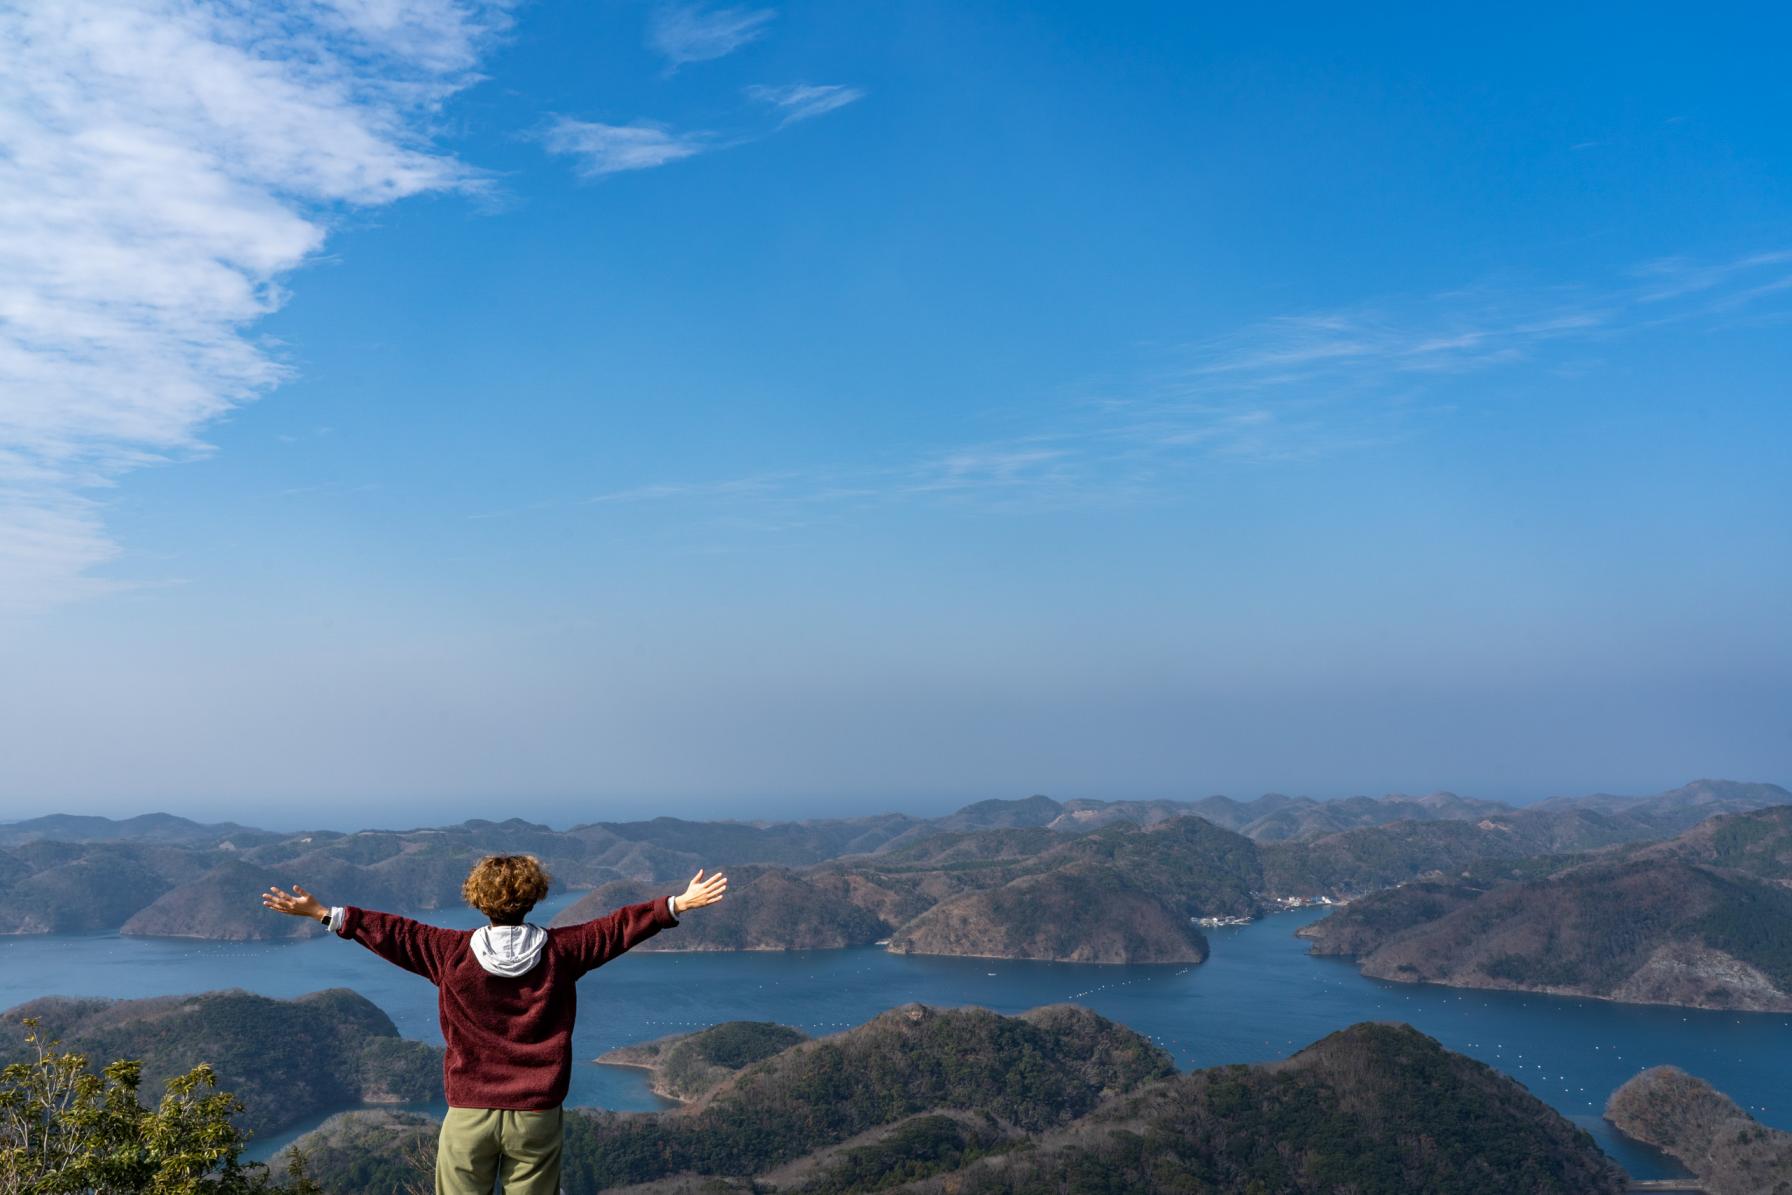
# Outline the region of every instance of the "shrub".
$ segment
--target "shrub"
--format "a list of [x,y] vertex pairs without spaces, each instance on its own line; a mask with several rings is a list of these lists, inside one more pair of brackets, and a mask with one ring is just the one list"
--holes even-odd
[[215,1091],[216,1076],[206,1063],[169,1080],[157,1109],[147,1109],[137,1099],[143,1065],[134,1059],[116,1060],[94,1075],[84,1054],[57,1051],[58,1041],[43,1036],[35,1019],[24,1020],[29,1058],[0,1069],[0,1195],[241,1195],[248,1192],[284,1191],[291,1195],[322,1195],[306,1174],[304,1157],[295,1153],[286,1173],[292,1184],[275,1186],[266,1166],[239,1162],[246,1138],[232,1118],[243,1106],[232,1093]]

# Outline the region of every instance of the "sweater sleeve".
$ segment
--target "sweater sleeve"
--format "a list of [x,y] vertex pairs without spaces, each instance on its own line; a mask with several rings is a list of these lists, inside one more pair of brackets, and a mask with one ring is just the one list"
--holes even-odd
[[568,933],[571,957],[580,975],[602,965],[656,934],[662,929],[678,923],[672,912],[672,904],[668,898],[660,897],[652,900],[619,908],[605,916],[571,927]]
[[423,924],[407,917],[346,905],[336,931],[341,936],[355,941],[396,965],[437,982],[453,952],[460,944],[462,935],[456,931]]

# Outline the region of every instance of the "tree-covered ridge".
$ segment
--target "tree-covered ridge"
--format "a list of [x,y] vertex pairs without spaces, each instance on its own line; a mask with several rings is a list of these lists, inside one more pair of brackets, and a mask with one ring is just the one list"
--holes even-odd
[[1746,813],[1718,815],[1666,841],[1630,848],[1637,857],[1671,857],[1735,871],[1784,883],[1792,883],[1792,803]]
[[1625,1178],[1585,1133],[1504,1076],[1404,1025],[1360,1024],[1330,1035],[1282,1063],[1210,1068],[1151,1084],[1105,1105],[1091,1117],[1035,1139],[1030,1149],[998,1152],[956,1170],[899,1189],[965,1195],[1028,1195],[1069,1190],[1097,1195],[1180,1195],[1187,1192],[1316,1193],[1474,1195],[1496,1191],[1588,1195],[1625,1190]]
[[[1018,1017],[909,1004],[836,1036],[804,1042],[753,1063],[683,1110],[646,1114],[582,1113],[567,1119],[567,1191],[627,1186],[634,1194],[726,1191],[836,1195],[894,1190],[940,1192],[1353,1192],[1357,1195],[1508,1192],[1596,1195],[1623,1190],[1622,1175],[1588,1137],[1512,1080],[1404,1025],[1361,1024],[1331,1035],[1283,1062],[1176,1073],[1165,1056],[1142,1037],[1076,1006],[1050,1006]],[[427,1153],[428,1129],[378,1113],[341,1116],[302,1143],[339,1195],[386,1195],[405,1179],[404,1170],[376,1159]]]
[[414,1102],[441,1098],[442,1060],[441,1049],[401,1038],[389,1017],[369,1000],[347,989],[331,989],[284,1001],[235,990],[133,1000],[42,998],[0,1014],[0,1058],[17,1061],[28,1054],[24,1019],[36,1019],[44,1033],[95,1059],[131,1058],[140,1062],[143,1081],[153,1089],[203,1062],[245,1106],[239,1122],[251,1132],[270,1132],[330,1109],[366,1102]]

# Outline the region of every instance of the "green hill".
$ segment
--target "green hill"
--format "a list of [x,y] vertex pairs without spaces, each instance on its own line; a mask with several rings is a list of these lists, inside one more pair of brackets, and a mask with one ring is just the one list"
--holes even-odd
[[205,1061],[215,1067],[221,1089],[232,1091],[245,1102],[241,1123],[250,1130],[267,1133],[329,1110],[362,1103],[427,1101],[441,1098],[442,1054],[438,1048],[402,1039],[390,1019],[373,1003],[348,989],[331,989],[284,1001],[235,990],[131,1000],[45,997],[0,1013],[0,1055],[9,1061],[23,1057],[22,1017],[37,1017],[45,1034],[62,1040],[64,1048],[86,1053],[99,1066],[119,1057],[143,1060],[144,1091],[160,1091],[165,1080]]

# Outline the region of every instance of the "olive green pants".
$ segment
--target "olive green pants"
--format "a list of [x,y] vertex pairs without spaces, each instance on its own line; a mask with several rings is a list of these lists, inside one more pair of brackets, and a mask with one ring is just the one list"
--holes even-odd
[[495,1180],[501,1176],[504,1195],[558,1195],[560,1187],[563,1134],[562,1109],[530,1111],[449,1107],[439,1136],[435,1183],[436,1195],[492,1195]]

